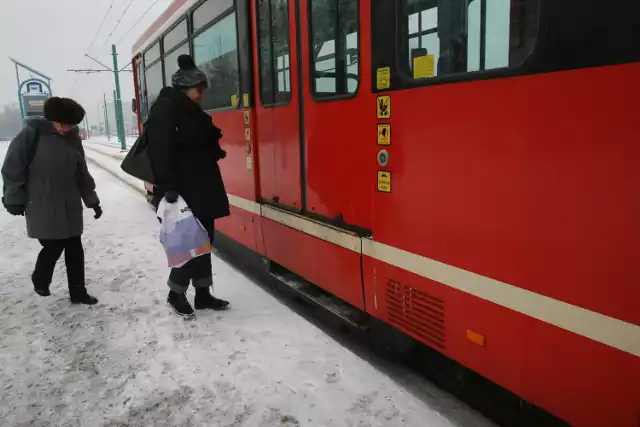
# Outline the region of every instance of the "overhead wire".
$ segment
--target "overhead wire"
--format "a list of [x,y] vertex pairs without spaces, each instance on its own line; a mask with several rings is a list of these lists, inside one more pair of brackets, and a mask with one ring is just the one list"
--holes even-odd
[[155,0],[144,13],[127,31],[118,41],[115,45],[119,45],[131,32],[148,14],[160,1],[161,0]]
[[108,43],[115,32],[118,28],[124,17],[131,6],[135,0],[130,0],[128,4],[121,15],[116,23],[115,27],[114,27],[105,41],[105,42],[100,49],[99,52],[101,52]]
[[[151,11],[161,0],[154,0],[151,4],[135,23],[123,34],[115,44],[119,45],[137,26]],[[98,54],[102,52],[117,30],[126,14],[135,0],[130,0],[126,7],[118,19],[113,29],[111,30],[104,43],[99,50]],[[111,11],[116,0],[112,0],[111,4],[107,10],[99,27],[95,34],[88,51],[89,54],[93,47]],[[75,92],[79,75],[76,75],[73,86],[73,91]],[[93,69],[93,64],[90,68]]]
[[104,25],[109,14],[112,9],[115,2],[115,0],[112,0],[112,1],[104,16],[102,21],[96,32],[92,41],[88,49],[87,48],[87,53],[90,53],[93,46],[100,32]]
[[[112,0],[109,6],[102,19],[101,23],[98,28],[86,53],[89,54],[95,43],[111,11],[116,0]],[[80,74],[76,72],[76,74],[72,88],[72,93],[76,93],[75,92]],[[91,69],[93,69],[91,65]]]

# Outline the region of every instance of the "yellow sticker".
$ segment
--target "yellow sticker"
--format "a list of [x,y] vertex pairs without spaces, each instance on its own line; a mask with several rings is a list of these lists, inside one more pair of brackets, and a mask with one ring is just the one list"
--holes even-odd
[[243,94],[243,104],[244,108],[248,108],[250,106],[249,99],[249,95],[247,94]]
[[390,67],[386,67],[382,68],[377,69],[377,89],[381,90],[390,88],[391,71]]
[[391,172],[387,171],[378,171],[377,176],[377,187],[378,191],[387,193],[391,193]]
[[391,101],[390,96],[386,95],[384,96],[377,96],[377,119],[391,119]]
[[433,54],[429,54],[419,57],[415,57],[413,61],[413,78],[418,79],[432,77],[435,75],[435,57]]
[[246,169],[251,170],[253,169],[253,165],[252,158],[251,156],[247,156],[246,159]]
[[250,141],[251,139],[251,129],[249,128],[245,128],[245,139],[246,141]]
[[244,124],[246,125],[250,125],[250,111],[246,110],[244,112]]
[[391,124],[378,124],[377,129],[377,141],[378,145],[386,146],[391,145]]
[[235,94],[231,96],[231,104],[233,107],[237,107],[238,103],[238,95]]

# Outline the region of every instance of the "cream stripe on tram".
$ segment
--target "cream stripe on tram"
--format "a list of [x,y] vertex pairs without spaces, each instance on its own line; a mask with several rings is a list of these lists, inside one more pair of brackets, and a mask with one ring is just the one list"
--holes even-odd
[[474,296],[537,319],[560,328],[640,357],[640,326],[539,294],[487,277],[449,265],[366,238],[361,238],[354,234],[308,218],[273,207],[229,195],[230,203],[237,207],[357,253],[362,254]]

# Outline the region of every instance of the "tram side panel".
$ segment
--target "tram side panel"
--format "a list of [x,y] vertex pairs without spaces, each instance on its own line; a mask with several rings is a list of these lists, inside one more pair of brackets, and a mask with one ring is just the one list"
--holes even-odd
[[[393,178],[392,192],[376,194],[374,239],[387,245],[541,295],[636,325],[640,324],[633,297],[636,292],[632,242],[640,240],[640,229],[634,219],[640,208],[638,200],[630,197],[640,182],[640,177],[632,159],[639,158],[638,132],[630,103],[639,88],[632,76],[640,71],[639,64],[624,65],[428,87],[391,93],[393,137],[390,170]],[[395,325],[435,348],[432,335],[425,338],[420,321],[403,318],[402,302],[445,301],[447,345],[442,352],[535,404],[578,426],[634,426],[637,422],[637,379],[640,372],[637,356],[517,312],[428,279],[410,274],[365,256],[364,265],[367,305],[374,315]],[[608,110],[606,125],[600,116]],[[474,345],[473,340],[484,340],[484,345]],[[572,308],[560,315],[571,316]]]

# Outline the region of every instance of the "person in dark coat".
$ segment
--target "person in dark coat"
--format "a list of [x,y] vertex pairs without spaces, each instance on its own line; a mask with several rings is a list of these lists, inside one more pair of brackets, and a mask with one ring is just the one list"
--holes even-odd
[[44,297],[51,295],[49,288],[56,263],[64,251],[71,303],[95,304],[99,301],[88,294],[85,286],[84,253],[81,237],[83,230],[83,202],[89,208],[94,210],[96,219],[100,218],[102,211],[95,189],[95,182],[88,170],[77,125],[83,121],[85,111],[79,104],[70,99],[53,97],[44,104],[44,118],[30,119],[24,128],[10,144],[2,167],[3,189],[3,205],[13,216],[25,215],[28,236],[39,240],[43,248],[39,254],[32,277],[35,293]]
[[[217,162],[227,156],[218,143],[223,133],[213,124],[211,116],[204,112],[200,104],[202,96],[208,87],[208,76],[196,67],[191,56],[183,55],[178,58],[179,69],[172,77],[172,87],[163,88],[151,109],[146,126],[149,144],[148,151],[157,184],[164,192],[167,203],[175,203],[180,195],[204,227],[213,241],[215,220],[230,215],[229,203],[220,170]],[[194,311],[185,296],[190,283],[195,287],[195,309],[223,310],[229,308],[229,302],[214,297],[209,291],[213,284],[211,254],[195,258],[180,268],[173,268],[168,279],[169,290],[168,302],[178,314],[186,318],[194,317]]]

